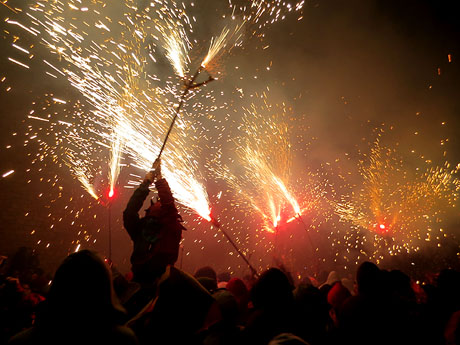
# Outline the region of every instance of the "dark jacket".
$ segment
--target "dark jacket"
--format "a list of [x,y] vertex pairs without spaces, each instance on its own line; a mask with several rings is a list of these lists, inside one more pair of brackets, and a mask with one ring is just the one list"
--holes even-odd
[[134,246],[131,258],[132,269],[134,276],[133,280],[140,282],[150,281],[163,271],[166,265],[175,263],[178,257],[179,245],[181,238],[181,232],[185,229],[182,225],[182,219],[177,210],[174,203],[174,199],[166,179],[159,179],[155,184],[161,205],[154,216],[148,214],[144,217],[140,218],[138,213],[149,193],[149,182],[145,181],[135,190],[127,205],[123,213],[124,226],[131,238]]

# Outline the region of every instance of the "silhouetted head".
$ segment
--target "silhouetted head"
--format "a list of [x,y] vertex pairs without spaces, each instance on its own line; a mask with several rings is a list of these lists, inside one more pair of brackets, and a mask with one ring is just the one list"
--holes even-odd
[[233,278],[228,281],[226,289],[227,288],[234,296],[238,297],[242,296],[246,296],[250,293],[249,292],[244,282],[239,278]]
[[227,282],[231,279],[231,275],[230,272],[226,271],[227,272],[222,272],[217,275],[217,278],[218,282]]
[[251,290],[251,297],[254,307],[259,308],[275,308],[288,306],[293,300],[293,295],[292,288],[286,275],[280,270],[276,268],[271,268],[264,272],[256,282]]
[[458,292],[460,287],[460,272],[456,271],[452,269],[443,269],[439,274],[439,275],[436,280],[436,281],[438,288],[444,291],[449,291],[453,289],[454,290]]
[[234,296],[238,303],[241,307],[247,307],[247,305],[249,301],[249,292],[245,284],[241,279],[237,278],[233,278],[228,281],[228,282],[226,286],[226,289]]
[[219,290],[212,295],[219,307],[223,321],[229,323],[236,323],[238,318],[239,312],[238,304],[235,298],[229,291],[225,290]]
[[460,293],[459,295],[460,287],[460,272],[452,269],[443,269],[439,274],[436,281],[437,285],[438,293],[440,295],[441,299],[446,306],[448,305],[450,310],[455,311],[460,309]]
[[57,270],[51,285],[47,299],[47,304],[45,312],[45,318],[52,322],[79,323],[90,323],[94,320],[101,322],[112,323],[123,309],[115,304],[110,271],[103,259],[97,253],[87,250],[82,250],[67,257]]
[[309,345],[309,343],[308,343],[299,337],[293,334],[289,333],[283,333],[278,335],[271,340],[268,345]]
[[344,286],[343,286],[341,282],[336,282],[329,291],[327,297],[327,301],[334,309],[339,310],[345,300],[351,296],[351,294],[349,290]]
[[218,289],[217,281],[211,278],[207,277],[198,277],[196,278],[200,284],[208,290],[208,292],[213,293]]
[[389,272],[389,278],[388,276],[391,292],[398,297],[407,300],[411,300],[415,301],[415,293],[413,289],[412,289],[410,277],[401,271],[399,270],[393,270]]
[[212,267],[208,266],[204,266],[196,270],[195,274],[194,275],[195,278],[205,277],[208,278],[215,280],[217,284],[217,276],[215,271]]
[[376,293],[380,286],[380,270],[374,263],[365,261],[359,266],[356,274],[356,278],[358,290],[358,294],[363,295],[371,294]]

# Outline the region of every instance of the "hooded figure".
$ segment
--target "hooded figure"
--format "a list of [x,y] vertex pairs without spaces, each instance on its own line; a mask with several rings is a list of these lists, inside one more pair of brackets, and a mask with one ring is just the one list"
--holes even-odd
[[[133,241],[133,252],[130,259],[132,264],[133,280],[139,283],[151,283],[163,273],[167,265],[174,265],[178,257],[179,247],[182,231],[186,229],[182,225],[183,220],[176,209],[171,191],[167,182],[161,175],[160,160],[154,162],[153,170],[147,174],[144,180],[135,191],[129,201],[126,208],[123,213],[123,218],[124,226]],[[158,201],[152,202],[144,217],[140,218],[138,213],[149,193],[149,187],[154,181],[158,194]]]
[[87,250],[83,250],[69,255],[58,268],[53,279],[47,298],[40,306],[35,323],[33,327],[18,334],[10,340],[10,344],[120,344],[137,344],[137,340],[132,330],[123,325],[126,317],[123,309],[119,304],[114,295],[110,270],[102,258],[97,253]]

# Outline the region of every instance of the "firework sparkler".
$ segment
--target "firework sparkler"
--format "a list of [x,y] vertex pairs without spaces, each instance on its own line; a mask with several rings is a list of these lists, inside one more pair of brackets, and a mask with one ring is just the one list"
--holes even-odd
[[267,94],[262,95],[263,104],[260,109],[253,103],[250,108],[246,108],[242,128],[245,134],[238,143],[237,154],[244,170],[244,177],[240,179],[226,170],[220,174],[242,197],[255,210],[260,213],[265,223],[264,229],[272,233],[284,216],[286,205],[290,205],[295,215],[300,215],[301,211],[299,204],[288,189],[287,184],[290,169],[291,157],[288,126],[286,122],[286,107],[277,108],[267,104]]
[[444,237],[442,226],[442,217],[447,208],[455,207],[459,196],[460,182],[457,176],[460,167],[450,168],[448,164],[443,167],[431,168],[422,174],[410,171],[394,150],[382,146],[378,139],[366,160],[361,161],[360,168],[362,180],[362,186],[359,191],[344,197],[336,205],[336,212],[342,221],[351,223],[355,230],[345,236],[350,244],[360,250],[362,254],[371,259],[381,260],[387,255],[393,256],[402,253],[418,252],[427,242],[439,240]]

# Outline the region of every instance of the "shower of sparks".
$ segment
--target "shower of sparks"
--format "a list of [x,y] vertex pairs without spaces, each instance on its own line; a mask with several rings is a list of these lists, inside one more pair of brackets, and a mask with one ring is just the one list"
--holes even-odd
[[[152,21],[153,25],[148,24],[150,17],[146,14],[138,20],[137,12],[130,0],[125,3],[127,11],[119,22],[120,27],[102,23],[99,13],[104,8],[92,8],[85,10],[87,17],[92,12],[96,14],[94,26],[100,30],[101,36],[90,39],[86,31],[79,32],[77,26],[65,20],[78,8],[74,6],[69,9],[64,9],[52,3],[31,8],[31,14],[27,14],[46,34],[41,35],[42,42],[53,52],[68,63],[62,67],[62,63],[50,64],[54,69],[62,72],[73,86],[77,89],[94,108],[91,112],[93,116],[86,118],[86,133],[72,132],[72,137],[80,137],[73,142],[83,142],[88,134],[98,137],[97,143],[110,150],[110,166],[109,173],[110,191],[112,192],[117,179],[122,150],[135,164],[142,160],[144,170],[153,161],[152,157],[157,153],[165,126],[171,117],[171,110],[176,92],[174,85],[166,85],[165,91],[159,87],[151,88],[151,81],[160,80],[157,76],[147,74],[146,70],[152,60],[147,58],[155,51],[156,44],[150,43],[153,33],[148,31],[156,28],[166,40],[163,41],[168,56],[172,57],[172,50],[180,46],[180,63],[173,64],[177,73],[183,76],[185,71],[186,52],[190,45],[182,27],[178,24],[177,9],[167,8],[165,3],[155,11],[158,17]],[[174,194],[189,207],[200,210],[200,214],[205,214],[199,194],[199,183],[193,178],[197,172],[190,171],[190,165],[184,165],[185,172],[173,168],[164,174],[170,181],[183,181],[185,175],[189,179],[187,184],[171,182]],[[87,191],[94,196],[94,192],[82,166],[91,166],[95,164],[87,156],[86,161],[71,159],[67,160],[67,165],[78,164],[72,170]],[[183,161],[187,159],[180,155],[192,152],[180,152],[176,150],[174,159]],[[147,54],[140,50],[150,44]],[[197,207],[186,203],[186,201],[199,203]],[[187,186],[191,196],[185,196]],[[145,164],[146,159],[150,160],[149,164]],[[117,32],[121,37],[115,38]],[[164,157],[168,160],[168,152]]]
[[[291,111],[285,104],[273,106],[267,102],[267,94],[265,93],[260,97],[262,105],[253,104],[248,108],[244,109],[243,123],[240,128],[244,134],[237,142],[237,149],[238,161],[244,169],[239,178],[227,169],[221,169],[216,171],[219,176],[225,179],[241,199],[254,211],[260,214],[264,222],[263,229],[269,232],[274,232],[279,225],[301,216],[305,211],[311,211],[311,203],[305,202],[302,208],[293,193],[291,170],[292,158],[288,117]],[[310,197],[311,202],[317,198]],[[311,187],[310,192],[315,189]]]
[[[189,52],[192,48],[187,32],[192,30],[189,19],[184,10],[177,7],[173,1],[174,10],[167,6],[166,2],[156,10],[158,18],[153,19],[155,25],[155,29],[161,34],[162,40],[161,45],[166,51],[166,56],[178,76],[184,78],[188,70],[187,65],[190,63]],[[149,56],[155,61],[153,55]]]
[[342,222],[352,223],[354,230],[344,235],[349,247],[357,248],[366,258],[381,260],[388,256],[393,256],[402,253],[411,253],[419,251],[427,242],[436,242],[439,246],[439,241],[446,236],[442,228],[443,217],[448,210],[457,206],[460,190],[460,181],[458,177],[460,166],[452,167],[447,163],[442,167],[430,168],[421,174],[416,171],[411,171],[404,163],[395,150],[383,147],[377,139],[369,155],[362,160],[359,167],[362,179],[362,184],[359,190],[343,197],[335,206],[336,212]]
[[[53,170],[48,164],[69,169],[83,187],[94,199],[98,199],[109,183],[111,194],[117,183],[132,187],[138,183],[143,171],[149,170],[158,153],[167,129],[183,91],[183,82],[172,76],[187,80],[192,64],[221,75],[220,59],[252,36],[261,37],[261,29],[271,22],[281,19],[280,13],[291,12],[290,8],[277,3],[275,12],[265,10],[277,2],[261,2],[238,9],[232,5],[231,16],[225,15],[224,29],[219,28],[209,37],[192,37],[197,32],[191,27],[199,22],[187,13],[194,4],[177,3],[172,0],[154,0],[142,5],[133,0],[128,0],[107,4],[102,1],[69,1],[37,1],[28,7],[17,11],[19,15],[4,21],[12,40],[13,53],[9,62],[26,69],[44,69],[43,75],[54,86],[64,80],[80,94],[78,102],[63,93],[60,87],[59,92],[48,91],[43,98],[36,99],[28,116],[27,137],[23,146],[38,144],[38,153],[31,152],[32,162],[42,176]],[[218,108],[214,103],[221,102],[208,88],[193,88],[184,98],[186,105],[178,119],[169,143],[162,156],[163,174],[167,179],[178,202],[194,211],[204,219],[211,221],[211,209],[199,161],[207,129],[199,121],[201,116],[208,116]],[[95,243],[97,236],[103,226],[92,233],[84,229],[97,215],[96,209],[98,204],[82,198],[90,207],[76,203],[71,195],[63,205],[71,226],[77,226],[79,239],[72,241],[72,249],[80,245],[80,241]],[[58,173],[46,180],[59,191],[50,197],[50,204],[66,196],[69,191]],[[121,160],[124,168],[136,180],[118,182]],[[63,220],[58,214],[60,209],[55,207],[48,217],[52,223],[50,229]],[[209,47],[204,59],[201,54],[204,47]],[[172,68],[163,68],[166,59]]]
[[69,151],[67,154],[66,163],[73,174],[80,182],[82,186],[94,199],[98,200],[99,196],[97,195],[91,182],[89,181],[93,179],[92,173],[89,170],[87,165],[85,161],[80,160],[75,154]]
[[[224,201],[219,202],[219,209],[229,210],[229,215],[219,210],[222,226],[231,228],[236,242],[257,269],[261,270],[269,268],[271,257],[266,254],[271,252],[274,257],[281,257],[289,266],[305,267],[305,260],[309,261],[308,268],[313,270],[320,258],[317,253],[322,227],[334,215],[329,200],[334,198],[335,193],[322,170],[315,171],[304,165],[300,166],[298,160],[293,158],[305,153],[305,141],[301,150],[294,150],[292,142],[296,137],[296,130],[308,128],[305,125],[306,117],[299,115],[294,116],[292,108],[284,102],[272,104],[268,101],[276,98],[268,89],[264,93],[252,95],[253,103],[247,107],[243,107],[242,122],[238,127],[239,133],[231,142],[234,154],[224,163],[218,158],[209,164],[209,169],[214,172],[216,177],[224,180],[230,188],[225,193]],[[298,248],[303,248],[296,259],[292,255]]]
[[[230,30],[226,27],[225,27],[217,38],[211,40],[211,43],[207,54],[203,61],[202,60],[201,66],[204,68],[215,58],[224,50],[227,44],[227,39],[229,35]],[[235,30],[236,33],[239,29],[239,27],[238,26]]]
[[[294,5],[281,0],[273,0],[269,1],[265,0],[251,0],[249,6],[246,1],[243,5],[237,5],[238,1],[232,0],[228,0],[233,11],[233,16],[239,13],[244,13],[244,22],[249,22],[257,25],[259,29],[261,29],[280,20],[284,20],[286,16],[286,13],[293,12],[301,12],[306,0],[302,0],[294,3]],[[234,5],[233,2],[237,2]]]
[[[232,18],[235,22],[232,27],[227,26],[223,28],[219,36],[212,38],[208,52],[201,64],[202,67],[207,67],[213,59],[215,59],[225,51],[227,53],[235,46],[241,45],[241,42],[244,28],[252,24],[257,26],[261,29],[280,20],[285,19],[285,13],[293,11],[300,12],[304,5],[304,0],[298,2],[293,6],[282,1],[276,0],[272,1],[260,0],[255,0],[251,1],[251,5],[238,6],[229,0],[230,6],[232,10]],[[234,19],[238,18],[238,14],[243,15],[239,23]],[[251,35],[257,35],[259,30],[252,30]]]
[[[208,196],[204,186],[197,177],[187,175],[187,171],[194,171],[192,170],[179,169],[177,173],[174,174],[171,172],[178,168],[174,163],[173,166],[168,167],[166,170],[166,176],[170,176],[168,182],[174,192],[174,196],[178,202],[192,209],[204,219],[211,222],[211,209],[210,209]],[[186,163],[184,166],[179,165],[180,167],[185,168]],[[195,167],[194,172],[198,171]]]
[[165,48],[167,52],[166,56],[175,70],[179,77],[184,78],[186,74],[186,64],[187,56],[184,52],[183,42],[178,38],[174,35],[165,38]]

